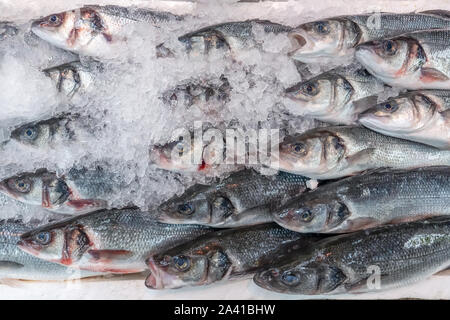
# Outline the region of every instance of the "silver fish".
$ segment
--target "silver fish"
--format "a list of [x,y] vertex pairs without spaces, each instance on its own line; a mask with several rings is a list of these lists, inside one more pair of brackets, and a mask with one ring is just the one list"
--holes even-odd
[[438,217],[427,220],[387,226],[327,238],[308,248],[309,250],[294,251],[285,257],[287,264],[282,259],[273,262],[276,267],[257,273],[254,278],[254,282],[260,287],[273,291],[283,293],[309,295],[364,292],[385,290],[410,284],[425,279],[435,273],[447,268],[450,262],[450,217]]
[[237,278],[249,278],[256,272],[271,265],[274,253],[285,244],[295,241],[299,243],[297,250],[318,240],[320,236],[304,235],[289,231],[272,224],[265,224],[256,227],[231,229],[213,232],[154,256],[147,260],[151,273],[145,282],[147,287],[153,289],[159,289],[178,288],[188,286],[199,286]]
[[325,59],[335,59],[339,57],[351,57],[354,52],[354,48],[361,43],[375,40],[379,40],[400,35],[404,33],[421,30],[442,29],[446,29],[450,28],[450,14],[445,11],[429,11],[431,12],[401,14],[391,13],[378,13],[348,16],[341,16],[323,20],[306,23],[292,30],[289,34],[292,43],[292,47],[289,54],[292,58],[305,63],[321,63]]
[[22,235],[18,246],[23,250],[42,259],[79,269],[100,272],[108,272],[121,274],[142,272],[147,269],[145,261],[149,256],[168,249],[172,247],[191,240],[212,230],[206,227],[191,225],[172,225],[159,223],[152,218],[152,214],[135,209],[123,209],[121,210],[103,210],[71,218],[35,229]]
[[369,109],[359,116],[359,122],[368,128],[387,135],[431,145],[441,149],[450,150],[450,91],[442,90],[425,90],[408,92],[392,98]]
[[333,179],[352,175],[367,170],[385,167],[396,169],[410,169],[427,166],[445,166],[450,165],[450,151],[442,151],[433,147],[414,142],[383,135],[362,127],[354,126],[338,126],[334,127],[316,128],[301,134],[286,137],[279,147],[278,161],[273,161],[271,167],[316,179]]
[[[316,76],[311,79],[301,82],[286,90],[286,96],[297,103],[302,114],[307,115],[319,120],[335,124],[355,124],[360,113],[370,107],[369,97],[376,101],[374,95],[384,90],[384,84],[371,75],[363,68],[356,66],[349,66],[347,67],[340,67]],[[358,100],[361,100],[366,97],[366,102],[357,104]]]
[[253,225],[272,221],[270,210],[283,200],[301,194],[307,190],[307,178],[301,176],[284,173],[280,173],[274,176],[264,176],[251,169],[245,169],[232,174],[224,180],[209,185],[195,185],[189,188],[180,196],[176,196],[160,206],[157,211],[158,220],[165,223],[198,224],[216,227],[232,227]]
[[24,252],[18,248],[17,243],[20,239],[21,234],[29,231],[36,225],[29,223],[25,223],[19,220],[4,220],[0,222],[0,282],[4,279],[37,280],[67,280],[98,276],[103,275],[100,273],[85,271],[69,268],[37,258]]
[[[47,147],[52,146],[55,140],[64,140],[69,141],[74,139],[75,134],[73,126],[73,121],[77,119],[79,115],[64,114],[48,119],[31,122],[20,126],[13,129],[11,133],[11,139],[21,144],[37,148]],[[9,142],[6,140],[5,144]]]
[[230,99],[231,87],[226,77],[222,76],[218,79],[213,79],[209,81],[190,81],[185,84],[181,84],[163,93],[162,98],[163,102],[171,107],[184,106],[185,108],[189,108],[193,106],[197,106],[202,110],[207,111],[210,109],[215,109],[225,105]]
[[53,172],[49,172],[45,169],[40,169],[33,173],[25,173],[5,179],[0,182],[0,192],[1,192],[17,200],[28,204],[40,206],[48,210],[59,213],[72,214],[81,214],[108,207],[108,201],[116,188],[123,184],[119,175],[114,174],[100,167],[88,170],[86,169],[71,169],[66,175],[60,176]]
[[274,35],[290,32],[291,27],[285,26],[265,20],[248,20],[246,21],[225,23],[206,27],[201,29],[184,35],[178,38],[184,45],[187,51],[192,54],[206,54],[216,50],[228,52],[229,51],[234,52],[245,49],[260,47],[260,41],[257,40],[254,32],[254,28],[261,28],[265,34]]
[[450,215],[450,167],[430,167],[413,170],[381,170],[351,177],[323,185],[309,192],[292,199],[280,207],[273,211],[274,221],[284,227],[297,232],[332,233],[348,232],[386,224],[410,221],[438,215]]
[[404,34],[398,37],[364,43],[357,47],[355,55],[357,60],[366,67],[368,71],[381,80],[389,85],[413,90],[426,89],[450,89],[450,50],[447,49],[450,42],[450,30],[430,30]]
[[123,41],[123,36],[122,34],[124,26],[135,23],[144,22],[154,26],[158,26],[164,23],[181,20],[182,18],[167,12],[159,12],[141,8],[128,8],[110,5],[106,6],[99,6],[91,5],[76,9],[51,15],[38,20],[34,21],[31,28],[34,33],[41,38],[60,48],[85,55],[93,56],[97,56],[106,50],[111,43]]
[[57,90],[70,98],[71,98],[80,90],[85,92],[95,79],[95,75],[94,71],[101,71],[103,66],[99,63],[90,62],[89,64],[84,64],[79,61],[75,61],[46,69],[42,71],[53,80],[56,85]]

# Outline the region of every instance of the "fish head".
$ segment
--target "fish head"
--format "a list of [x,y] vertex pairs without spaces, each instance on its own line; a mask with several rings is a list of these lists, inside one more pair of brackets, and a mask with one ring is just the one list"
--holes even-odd
[[151,148],[150,153],[150,157],[151,161],[159,167],[163,169],[174,171],[192,171],[194,172],[198,170],[199,164],[194,163],[194,157],[193,159],[194,149],[193,151],[194,145],[186,140],[181,139],[174,141],[170,142],[164,145],[156,145]]
[[45,122],[38,123],[38,122],[26,124],[15,129],[11,133],[11,138],[16,141],[25,145],[36,147],[41,147],[49,144],[52,139],[53,133],[53,128],[51,123]]
[[75,29],[75,25],[77,20],[77,14],[75,10],[53,14],[37,20],[32,23],[31,29],[33,33],[34,33],[42,39],[58,47],[66,50],[70,50],[71,48],[68,43],[68,40],[72,38]]
[[63,65],[43,70],[46,75],[51,78],[56,85],[57,90],[62,93],[69,97],[73,96],[81,86],[81,80],[80,75],[78,71],[74,65],[68,64]]
[[306,63],[320,63],[323,58],[331,58],[344,55],[357,44],[360,32],[357,25],[349,20],[343,19],[330,19],[326,20],[316,21],[301,25],[291,31],[288,35],[292,45],[288,55],[294,59]]
[[298,199],[294,199],[273,212],[274,221],[285,227],[298,232],[311,233],[317,233],[326,232],[340,225],[350,216],[350,212],[347,206],[342,202],[336,199],[331,199],[328,197],[308,197],[308,194],[305,200],[302,196]]
[[365,67],[367,68],[369,72],[382,79],[396,79],[409,76],[414,75],[426,61],[425,53],[418,41],[404,37],[368,42],[357,46],[355,54],[356,59]]
[[69,188],[62,178],[58,178],[56,174],[43,170],[38,170],[33,173],[26,173],[16,176],[8,178],[0,182],[0,192],[1,192],[19,201],[29,204],[42,206],[48,209],[53,209],[58,207],[64,203],[70,196],[70,190]]
[[174,288],[178,288],[188,286],[196,286],[209,284],[223,279],[229,270],[231,265],[230,261],[224,250],[222,250],[217,242],[208,242],[201,246],[178,251],[176,247],[165,254],[154,256],[146,261],[151,273],[146,280],[146,286],[153,289]]
[[70,223],[68,224],[61,222],[42,227],[23,234],[18,244],[20,249],[44,260],[66,265],[72,265],[81,259],[83,255],[92,245],[88,236],[84,230],[83,226]]
[[368,128],[377,129],[384,131],[403,133],[409,133],[421,129],[432,117],[436,110],[436,106],[434,102],[426,96],[419,93],[416,94],[407,94],[394,98],[392,98],[369,109],[359,115],[359,122]]
[[110,35],[106,32],[106,28],[100,15],[93,8],[85,7],[84,8],[67,11],[61,13],[53,14],[33,22],[31,28],[32,32],[44,40],[62,49],[76,52],[81,50],[85,46],[89,44],[98,34],[103,35],[106,41],[110,41]]
[[285,91],[285,96],[294,101],[300,106],[302,112],[312,116],[324,116],[328,115],[336,104],[347,101],[354,91],[354,89],[346,79],[329,74],[325,74],[307,81],[298,83]]
[[314,177],[333,169],[341,161],[345,154],[345,146],[342,139],[330,132],[323,130],[315,130],[308,133],[286,137],[279,146],[279,155],[278,166],[285,171],[292,172],[310,177]]
[[299,263],[292,263],[284,266],[273,268],[256,273],[254,277],[254,283],[265,289],[281,293],[285,293],[311,295],[323,294],[331,292],[344,282],[347,278],[343,271],[336,267],[323,263],[314,261],[312,262],[301,259]]
[[211,225],[222,222],[232,215],[235,211],[235,208],[229,198],[225,195],[209,191],[210,187],[197,185],[188,189],[183,196],[174,198],[161,205],[158,210],[158,219],[165,223],[201,224]]

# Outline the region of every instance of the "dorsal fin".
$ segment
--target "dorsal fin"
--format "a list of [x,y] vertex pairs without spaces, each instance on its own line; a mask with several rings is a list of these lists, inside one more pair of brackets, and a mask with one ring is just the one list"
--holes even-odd
[[450,19],[450,11],[445,10],[441,10],[437,9],[439,10],[428,10],[420,12],[418,13],[423,14],[427,14],[439,16],[441,17]]

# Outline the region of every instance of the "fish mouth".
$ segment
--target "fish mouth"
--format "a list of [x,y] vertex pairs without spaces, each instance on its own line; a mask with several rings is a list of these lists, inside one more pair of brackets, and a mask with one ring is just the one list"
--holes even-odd
[[31,240],[22,239],[17,242],[17,247],[23,251],[30,254],[34,256],[39,256],[40,253],[39,250],[38,250],[34,248]]
[[272,281],[276,281],[276,277],[279,275],[279,271],[276,269],[268,269],[255,274],[253,278],[254,283],[258,286],[264,289],[275,291],[277,292],[281,292],[282,291],[271,285]]
[[149,258],[146,262],[147,265],[150,271],[150,273],[147,277],[145,281],[145,284],[147,288],[151,289],[160,290],[165,288],[162,278],[160,270],[156,265],[155,260],[154,262],[153,258]]
[[307,42],[305,35],[303,35],[297,32],[287,35],[291,42],[291,49],[288,53],[289,58],[290,57],[293,57],[298,51],[306,46]]

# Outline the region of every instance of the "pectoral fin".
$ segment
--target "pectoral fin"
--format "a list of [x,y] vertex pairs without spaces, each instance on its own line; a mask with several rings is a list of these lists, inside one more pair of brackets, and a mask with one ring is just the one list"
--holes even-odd
[[90,199],[73,199],[66,202],[67,205],[77,210],[77,211],[81,211],[89,209],[97,209],[104,208],[107,206],[106,202],[102,200]]
[[421,80],[426,83],[429,83],[439,81],[445,81],[449,80],[448,76],[437,70],[433,68],[422,68],[421,71]]
[[358,166],[361,164],[365,164],[370,163],[373,154],[375,150],[375,148],[369,148],[358,152],[355,154],[346,158],[347,163],[351,166]]

